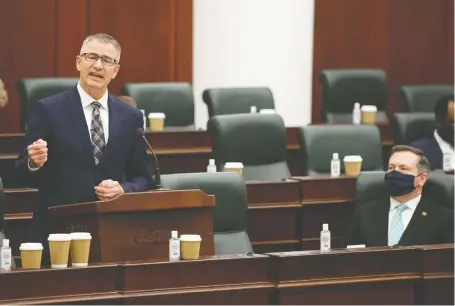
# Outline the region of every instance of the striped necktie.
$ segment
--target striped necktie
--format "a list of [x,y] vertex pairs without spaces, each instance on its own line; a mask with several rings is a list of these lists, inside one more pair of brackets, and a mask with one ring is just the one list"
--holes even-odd
[[100,109],[101,105],[97,100],[91,103],[93,108],[92,112],[91,129],[91,138],[94,156],[96,166],[98,164],[102,156],[105,144],[105,140],[103,126],[100,115]]
[[404,231],[404,227],[402,217],[402,213],[408,208],[405,204],[400,204],[395,207],[395,213],[392,218],[388,238],[388,246],[393,246],[398,244]]

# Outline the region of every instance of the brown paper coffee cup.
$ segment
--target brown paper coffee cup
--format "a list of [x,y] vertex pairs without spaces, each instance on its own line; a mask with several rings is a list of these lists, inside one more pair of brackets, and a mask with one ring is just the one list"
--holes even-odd
[[377,107],[373,105],[364,105],[361,107],[362,117],[362,123],[365,124],[375,124],[376,120],[376,117]]
[[181,259],[199,259],[200,253],[201,239],[200,235],[181,235],[180,238],[180,249],[181,253],[180,255]]
[[239,162],[226,162],[224,166],[224,172],[234,172],[239,174],[242,175],[244,166],[243,167],[243,163]]
[[165,118],[166,117],[164,113],[151,113],[148,115],[149,123],[151,131],[162,131],[164,130],[164,126]]
[[361,156],[357,155],[352,155],[350,156],[345,156],[343,160],[344,162],[345,171],[345,175],[349,177],[356,177],[360,174],[362,162],[362,160]]
[[90,233],[82,232],[76,232],[70,234],[71,238],[70,250],[71,258],[71,263],[73,267],[87,267],[88,265],[90,250],[90,246],[92,237]]
[[42,256],[43,247],[41,243],[22,243],[19,248],[21,255],[21,265],[23,269],[40,269],[41,266]]
[[48,239],[50,252],[51,266],[53,268],[66,268],[68,265],[69,252],[70,246],[71,238],[69,234],[50,234]]

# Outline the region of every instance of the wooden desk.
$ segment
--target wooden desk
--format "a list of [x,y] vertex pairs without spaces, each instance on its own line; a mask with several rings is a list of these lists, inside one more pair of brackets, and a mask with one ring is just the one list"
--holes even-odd
[[[207,131],[182,129],[173,129],[164,132],[148,133],[146,135],[153,147],[158,157],[161,173],[165,174],[178,173],[205,172],[208,161],[211,157],[211,141]],[[0,136],[0,172],[5,188],[10,188],[21,187],[18,183],[14,175],[14,162],[23,146],[24,134],[4,134]],[[303,163],[302,165],[303,158],[299,150],[298,131],[298,127],[290,127],[286,129],[287,145],[287,162],[293,176],[297,176],[302,175]],[[392,144],[391,137],[388,125],[379,125],[383,142],[384,157],[387,157]]]
[[414,304],[443,303],[453,301],[454,288],[450,284],[453,280],[453,244],[441,245],[398,248],[373,248],[353,250],[336,250],[322,254],[318,251],[220,256],[211,256],[192,261],[169,262],[160,260],[133,262],[123,262],[107,265],[91,265],[86,268],[24,270],[18,269],[0,274],[0,304],[167,304],[375,304]]
[[[329,223],[333,239],[333,245],[336,246],[340,237],[346,229],[354,210],[353,199],[355,188],[355,179],[349,178],[333,178],[321,176],[322,177],[298,177],[292,180],[272,182],[247,182],[247,194],[249,206],[247,220],[247,230],[255,252],[262,253],[268,252],[319,249],[319,236],[323,223]],[[26,242],[31,232],[31,220],[34,205],[38,202],[36,189],[7,189],[5,193],[5,229],[9,236],[13,247],[13,253],[17,255],[17,249],[21,242]]]

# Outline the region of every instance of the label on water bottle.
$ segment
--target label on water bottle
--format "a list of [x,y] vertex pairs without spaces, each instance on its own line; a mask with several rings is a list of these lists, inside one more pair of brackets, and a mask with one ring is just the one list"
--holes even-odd
[[0,264],[1,270],[10,270],[11,268],[11,255],[9,251],[10,250],[2,250],[2,253],[0,254],[1,260]]
[[176,261],[180,259],[180,241],[177,239],[171,239],[170,242],[169,249],[170,247],[169,254],[169,259],[172,261]]
[[321,233],[320,240],[320,251],[323,252],[329,252],[331,247],[331,241],[330,232],[326,233]]
[[334,177],[339,177],[340,175],[340,161],[338,160],[332,160],[331,163],[331,176]]
[[443,154],[443,170],[445,171],[449,171],[453,170],[452,159],[452,154],[450,153],[445,153],[447,154]]

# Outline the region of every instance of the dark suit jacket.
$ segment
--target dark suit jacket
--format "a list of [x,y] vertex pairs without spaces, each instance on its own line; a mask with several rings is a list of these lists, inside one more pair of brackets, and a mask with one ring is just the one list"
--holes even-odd
[[432,170],[437,169],[443,169],[443,154],[436,140],[433,135],[433,137],[425,138],[414,141],[409,145],[416,148],[417,148],[423,151],[424,155],[428,158]]
[[[94,189],[102,180],[109,179],[117,181],[121,184],[125,192],[135,192],[148,190],[153,186],[144,141],[135,131],[139,128],[143,128],[143,116],[141,112],[109,94],[108,100],[109,122],[109,137],[99,164],[95,166],[93,151],[88,128],[84,114],[80,97],[76,87],[74,88],[38,101],[29,122],[25,140],[25,147],[16,162],[16,171],[20,180],[25,186],[39,188],[39,204],[35,210],[34,221],[34,228],[37,234],[33,237],[34,241],[45,241],[48,230],[44,227],[47,223],[47,208],[52,206],[97,200]],[[30,172],[28,165],[27,146],[40,138],[48,142],[48,160],[42,168],[35,172]]]
[[[424,196],[422,196],[421,200],[417,206],[415,211],[398,244],[401,246],[432,244],[449,243],[453,243],[454,239],[454,212],[450,209],[433,202]],[[344,240],[343,246],[350,245],[364,244],[368,247],[388,245],[388,228],[390,204],[390,198],[384,198],[361,204],[356,208],[354,219],[351,227]]]

